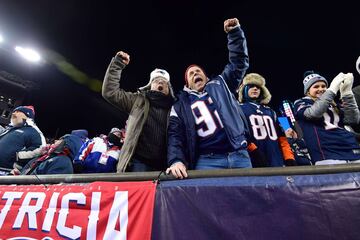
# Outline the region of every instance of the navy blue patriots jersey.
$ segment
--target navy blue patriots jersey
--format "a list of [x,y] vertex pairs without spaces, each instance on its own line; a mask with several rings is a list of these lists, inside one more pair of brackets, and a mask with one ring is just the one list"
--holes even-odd
[[206,92],[202,93],[203,94],[192,93],[189,95],[191,103],[191,109],[195,120],[196,128],[198,138],[199,154],[220,153],[225,153],[233,150],[229,142],[221,120],[217,111],[216,107],[211,98]]
[[278,140],[278,136],[283,135],[283,134],[277,121],[277,117],[275,112],[270,108],[266,106],[256,104],[251,102],[241,103],[240,105],[247,119],[249,125],[250,131],[250,142],[252,142],[257,146],[259,150],[263,152],[266,157],[268,161],[270,166],[276,167],[279,166],[283,166],[283,156],[279,144]]
[[344,119],[343,112],[341,112],[339,107],[330,105],[327,110],[322,116],[321,118],[308,120],[304,115],[304,111],[315,103],[310,97],[305,97],[295,102],[295,115],[303,131],[304,138],[312,159],[314,162],[327,159],[340,160],[360,160],[360,148],[356,141],[354,134],[345,129],[343,119]]

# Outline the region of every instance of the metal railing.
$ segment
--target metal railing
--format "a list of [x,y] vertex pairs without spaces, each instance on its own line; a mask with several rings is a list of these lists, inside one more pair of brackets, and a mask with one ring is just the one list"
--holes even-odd
[[[90,174],[76,174],[42,175],[0,176],[0,185],[19,184],[48,184],[71,183],[86,183],[98,181],[114,182],[135,181],[146,181],[159,179],[160,181],[175,180],[175,178],[170,175],[160,174],[160,172],[131,172],[127,173],[112,173]],[[303,175],[328,174],[332,174],[350,172],[360,172],[360,164],[343,164],[339,165],[311,166],[284,167],[264,168],[242,169],[231,169],[209,170],[192,170],[188,171],[189,179],[200,178],[232,177],[237,176],[280,176]]]

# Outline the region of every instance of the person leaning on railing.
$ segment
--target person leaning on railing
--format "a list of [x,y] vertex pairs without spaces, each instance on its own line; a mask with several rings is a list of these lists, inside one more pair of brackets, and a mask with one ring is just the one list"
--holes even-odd
[[249,66],[246,38],[237,18],[224,20],[224,30],[227,34],[228,40],[229,62],[225,67],[221,74],[209,79],[203,68],[195,64],[190,65],[185,72],[185,85],[183,91],[180,92],[178,101],[173,105],[170,116],[170,121],[168,131],[168,166],[167,173],[179,178],[187,177],[187,169],[203,170],[208,169],[247,168],[252,167],[248,152],[246,151],[247,143],[245,134],[246,129],[241,108],[229,88],[235,90],[239,84]]

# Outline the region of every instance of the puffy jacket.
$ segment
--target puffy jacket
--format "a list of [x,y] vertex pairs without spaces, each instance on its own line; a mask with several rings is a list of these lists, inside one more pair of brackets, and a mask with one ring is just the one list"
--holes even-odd
[[98,137],[93,138],[89,140],[82,145],[77,155],[73,161],[75,167],[77,164],[81,169],[81,173],[95,173],[116,172],[116,167],[120,151],[120,147],[116,146],[112,144],[106,139]]
[[13,127],[11,126],[5,129],[0,135],[0,167],[12,169],[14,164],[18,159],[18,163],[23,166],[30,160],[34,157],[38,156],[37,151],[42,146],[46,145],[45,139],[42,133],[31,119],[27,119],[21,126]]
[[[249,66],[246,40],[242,30],[239,26],[228,33],[229,64],[226,65],[221,75],[216,76],[208,81],[204,89],[212,99],[215,104],[226,133],[230,144],[235,149],[246,148],[246,140],[245,133],[246,129],[243,117],[244,116],[237,100],[229,89],[228,84],[234,91],[238,87],[245,73]],[[178,99],[173,106],[171,112],[168,133],[168,166],[174,163],[180,161],[187,165],[188,169],[193,169],[196,163],[198,156],[197,135],[195,127],[195,121],[190,107],[189,92],[190,90],[185,86],[178,96]]]

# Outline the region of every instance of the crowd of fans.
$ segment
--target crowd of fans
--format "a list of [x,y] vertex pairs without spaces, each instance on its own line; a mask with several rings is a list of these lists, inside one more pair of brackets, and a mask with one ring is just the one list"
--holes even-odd
[[[157,68],[150,73],[149,83],[135,92],[128,92],[120,87],[121,73],[130,62],[130,55],[123,51],[119,51],[108,66],[103,83],[102,94],[105,99],[120,110],[129,114],[126,129],[112,128],[108,134],[89,138],[87,130],[77,129],[61,137],[51,144],[46,142],[42,133],[35,123],[35,111],[33,106],[18,106],[12,112],[10,125],[0,128],[0,168],[3,174],[23,175],[30,174],[58,174],[124,172],[163,171],[178,178],[185,178],[189,169],[195,170],[264,167],[284,167],[300,165],[314,165],[356,163],[360,162],[360,146],[357,140],[360,120],[359,107],[359,87],[353,88],[354,77],[352,73],[340,73],[330,82],[318,73],[311,71],[305,72],[303,80],[304,96],[293,103],[286,100],[282,106],[280,119],[273,109],[268,106],[271,96],[264,77],[257,73],[246,73],[249,66],[249,59],[245,35],[237,18],[224,21],[224,29],[228,39],[229,61],[222,73],[210,79],[202,66],[191,64],[185,71],[185,86],[176,96],[170,82],[170,75],[166,70]],[[357,70],[360,74],[360,56],[356,63]]]

